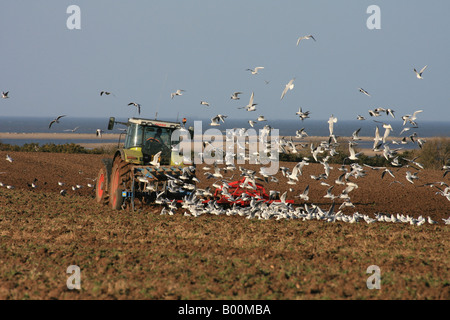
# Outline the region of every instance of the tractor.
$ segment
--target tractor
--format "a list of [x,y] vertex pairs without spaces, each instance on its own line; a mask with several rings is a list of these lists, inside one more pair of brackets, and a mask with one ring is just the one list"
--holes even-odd
[[[101,204],[108,205],[113,209],[118,210],[130,207],[134,210],[136,200],[144,204],[152,204],[160,193],[164,193],[165,197],[178,199],[190,193],[189,188],[183,188],[183,186],[195,186],[195,165],[184,162],[184,157],[180,154],[179,139],[174,139],[177,135],[176,130],[187,133],[190,139],[193,133],[193,128],[185,129],[186,118],[183,119],[183,123],[139,118],[129,118],[127,122],[120,122],[111,116],[108,123],[108,130],[112,130],[116,124],[126,125],[126,131],[119,136],[118,148],[112,159],[102,159],[102,165],[96,178],[96,201]],[[184,185],[173,188],[174,181],[183,181]],[[122,147],[120,142],[122,134],[126,134]]]

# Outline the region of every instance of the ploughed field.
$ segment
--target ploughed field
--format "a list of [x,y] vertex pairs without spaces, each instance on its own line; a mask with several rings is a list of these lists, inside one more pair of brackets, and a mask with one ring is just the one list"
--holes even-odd
[[[288,191],[286,199],[294,201],[294,207],[317,205],[326,212],[335,201],[335,210],[350,216],[356,212],[374,218],[380,214],[431,217],[437,224],[412,225],[408,223],[376,222],[368,224],[363,220],[356,222],[292,219],[248,219],[244,216],[204,214],[198,217],[184,216],[186,209],[179,208],[174,215],[160,215],[163,206],[155,205],[143,207],[137,206],[136,211],[114,211],[95,202],[93,189],[87,186],[97,175],[103,155],[66,154],[10,152],[13,162],[4,161],[7,152],[0,152],[0,247],[0,299],[259,299],[280,300],[303,299],[450,299],[449,264],[450,227],[442,221],[450,216],[450,202],[428,183],[444,182],[450,184],[450,177],[439,170],[420,170],[413,185],[405,179],[406,171],[416,172],[411,168],[391,168],[395,178],[387,174],[381,179],[382,171],[364,167],[365,177],[349,178],[359,186],[349,193],[353,207],[339,207],[344,200],[324,198],[329,187],[319,182],[325,182],[334,187],[330,193],[338,196],[346,186],[334,184],[343,172],[333,163],[328,178],[318,181],[310,177],[324,173],[323,165],[312,163],[304,167],[298,183],[290,185],[280,171],[276,176],[279,182],[260,182],[267,190]],[[67,268],[73,264],[81,268],[81,290],[68,290],[66,283],[68,277]],[[367,282],[372,273],[367,273],[367,268],[373,265],[380,267],[381,289],[368,289]],[[197,165],[198,188],[210,187],[217,179],[207,179],[201,165]],[[221,172],[227,181],[240,180],[240,170]],[[306,202],[297,197],[309,185],[309,198]],[[259,165],[242,164],[244,168],[259,171]],[[296,163],[279,163],[292,169]],[[37,188],[27,186],[35,180]],[[66,190],[66,196],[59,194],[62,189]],[[77,183],[81,188],[71,190]]]

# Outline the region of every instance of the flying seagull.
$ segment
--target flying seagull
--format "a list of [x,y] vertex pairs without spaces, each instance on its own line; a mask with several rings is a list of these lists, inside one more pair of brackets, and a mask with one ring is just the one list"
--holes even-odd
[[237,100],[241,99],[237,96],[240,94],[242,94],[242,92],[235,92],[230,96],[232,97],[229,99]]
[[175,92],[173,93],[171,93],[171,97],[173,100],[174,96],[180,96],[184,94],[181,92],[185,92],[185,90],[179,89]]
[[365,90],[361,88],[358,88],[359,92],[360,92],[370,97],[371,95]]
[[286,85],[282,93],[280,100],[282,100],[285,95],[286,94],[288,90],[292,90],[294,87],[294,83],[293,83],[295,79],[296,78],[294,78],[290,80]]
[[259,73],[257,72],[261,69],[264,69],[264,67],[257,67],[253,69],[248,68],[248,69],[245,70],[248,71],[252,71],[250,72],[254,75]]
[[59,116],[53,120],[49,123],[49,130],[53,124],[54,123],[59,123],[59,121],[61,118],[67,116],[65,115],[61,115]]
[[75,127],[74,129],[66,129],[63,131],[69,131],[73,133],[73,132],[77,131],[79,127]]
[[201,105],[210,106],[210,104],[209,103],[205,101],[201,101],[200,103]]
[[311,35],[305,35],[307,36],[302,36],[297,39],[297,43],[296,45],[298,46],[301,40],[305,40],[314,39],[312,40],[316,41],[314,37]]
[[133,105],[137,108],[138,112],[138,114],[140,114],[141,108],[140,110],[141,105],[137,103],[133,102],[131,102],[127,105],[129,106]]
[[248,110],[246,111],[255,111],[256,109],[256,105],[258,104],[254,103],[253,104],[254,98],[254,92],[252,92],[249,102],[250,103],[246,106],[244,107],[240,107],[237,109],[242,109],[244,108]]
[[101,139],[103,132],[103,130],[99,129],[97,129],[96,132],[96,136],[100,137]]
[[422,74],[425,70],[427,67],[427,65],[421,69],[419,73],[414,67],[414,71],[415,73],[417,78],[419,79],[423,79]]
[[2,98],[5,99],[9,98],[8,95],[9,91],[5,92],[2,92]]
[[107,95],[108,95],[112,94],[114,97],[115,95],[110,92],[106,91],[101,91],[100,94],[100,96]]

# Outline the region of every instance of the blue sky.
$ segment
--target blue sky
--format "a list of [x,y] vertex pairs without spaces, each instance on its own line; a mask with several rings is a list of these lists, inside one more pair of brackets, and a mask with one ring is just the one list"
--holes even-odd
[[[392,1],[271,0],[211,1],[204,0],[124,1],[112,0],[78,1],[74,0],[18,1],[3,1],[0,16],[1,62],[0,91],[9,91],[10,99],[0,99],[0,116],[56,116],[62,114],[79,117],[125,117],[138,116],[135,108],[128,106],[129,102],[141,103],[141,117],[173,120],[177,117],[210,118],[220,113],[232,118],[254,119],[261,115],[268,119],[293,119],[299,108],[310,111],[310,117],[319,120],[328,119],[332,114],[342,120],[356,119],[358,113],[369,119],[368,110],[379,107],[395,109],[397,122],[404,115],[421,109],[420,120],[450,121],[449,105],[450,43],[448,39],[450,2],[441,0],[423,1],[400,0]],[[65,24],[69,16],[66,12],[69,5],[78,5],[81,10],[81,30],[69,30]],[[366,23],[370,15],[366,11],[371,4],[381,8],[381,30],[368,30]],[[257,105],[255,113],[238,108],[246,105],[253,91]],[[285,84],[295,77],[294,88],[280,101]],[[412,68],[420,69],[428,64],[423,81],[416,78]],[[317,41],[307,40],[296,46],[297,37],[313,34]],[[170,94],[179,88],[187,91],[171,100]],[[246,68],[265,67],[256,75],[251,75]],[[230,95],[236,91],[242,91],[241,100],[231,100]],[[358,91],[359,86],[368,91],[372,97],[367,97]],[[115,96],[99,96],[102,90],[113,92]],[[210,107],[200,105],[201,100],[209,101]]]

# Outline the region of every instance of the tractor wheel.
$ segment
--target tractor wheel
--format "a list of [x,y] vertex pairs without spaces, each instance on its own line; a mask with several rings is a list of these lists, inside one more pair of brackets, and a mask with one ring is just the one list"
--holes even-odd
[[96,181],[96,185],[95,189],[96,195],[96,201],[101,204],[106,205],[108,204],[109,200],[109,185],[111,173],[111,170],[112,160],[108,159],[104,159],[103,161],[104,165],[102,167],[99,171]]
[[131,180],[130,175],[130,164],[124,161],[118,156],[113,163],[111,177],[110,181],[109,198],[109,204],[112,209],[117,210],[121,210],[123,202],[122,192],[124,187],[124,182],[127,188]]

